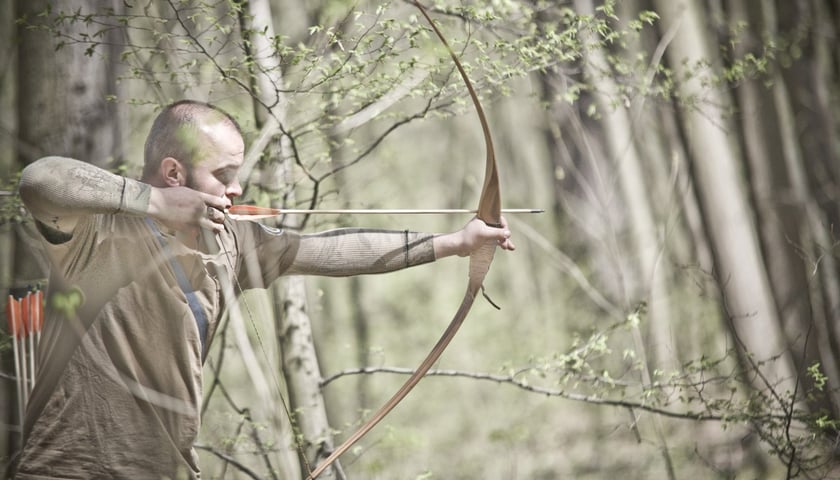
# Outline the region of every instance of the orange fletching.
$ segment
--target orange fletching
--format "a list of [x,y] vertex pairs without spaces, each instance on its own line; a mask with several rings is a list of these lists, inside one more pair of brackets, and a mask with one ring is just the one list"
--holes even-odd
[[37,316],[36,315],[35,331],[40,333],[43,327],[44,319],[44,295],[43,290],[38,290],[36,293],[36,297],[35,301]]
[[252,205],[233,205],[228,209],[228,213],[232,215],[277,215],[281,213],[281,210],[268,207],[263,207]]
[[7,324],[9,332],[12,336],[17,337],[16,305],[17,302],[12,295],[9,295],[8,300],[6,307]]
[[22,307],[20,299],[16,299],[14,303],[14,316],[16,337],[21,338],[25,336],[25,331],[23,323],[22,312]]
[[36,332],[35,324],[36,326],[38,313],[37,306],[37,296],[35,292],[32,292],[27,295],[26,300],[28,304],[29,316],[25,319],[27,328],[30,335]]

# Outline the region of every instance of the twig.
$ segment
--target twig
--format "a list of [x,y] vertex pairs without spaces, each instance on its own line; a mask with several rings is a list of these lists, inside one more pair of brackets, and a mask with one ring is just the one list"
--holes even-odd
[[[636,409],[671,418],[696,421],[733,421],[732,415],[717,415],[700,412],[679,412],[656,407],[652,405],[624,400],[609,399],[593,395],[588,395],[536,386],[517,379],[510,375],[503,375],[445,369],[432,369],[427,372],[426,376],[460,377],[511,385],[530,392],[553,397],[559,397],[569,400],[592,404]],[[412,374],[415,370],[408,368],[386,367],[365,367],[359,368],[342,370],[323,379],[320,384],[322,388],[343,376],[380,373],[388,373],[406,375]],[[768,418],[785,418],[785,415],[768,415]]]
[[254,471],[242,463],[232,457],[217,450],[211,447],[198,444],[194,448],[206,451],[214,455],[237,468],[242,472],[255,480],[262,480],[262,477]]
[[412,72],[404,81],[372,103],[354,114],[345,118],[334,127],[334,133],[339,134],[357,128],[375,118],[381,113],[410,93],[412,89],[425,79],[430,73],[424,69],[419,69]]

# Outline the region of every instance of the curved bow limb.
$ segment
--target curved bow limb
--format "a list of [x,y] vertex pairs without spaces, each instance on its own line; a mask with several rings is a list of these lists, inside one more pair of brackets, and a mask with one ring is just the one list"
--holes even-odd
[[438,341],[427,356],[410,377],[392,397],[358,430],[349,437],[324,460],[307,478],[311,480],[315,479],[343,454],[379,423],[420,381],[435,363],[454,337],[467,315],[483,283],[483,279],[489,269],[496,247],[494,243],[489,243],[479,249],[471,255],[470,268],[470,279],[466,293],[455,315]]
[[[494,256],[497,244],[489,241],[471,253],[469,267],[469,280],[465,294],[457,311],[444,332],[427,356],[397,392],[363,425],[340,445],[319,465],[308,475],[307,480],[313,480],[326,470],[330,465],[380,422],[419,382],[437,360],[452,340],[467,316],[479,291],[483,289],[483,282]],[[421,4],[415,1],[410,1],[419,9],[448,51],[456,66],[468,90],[481,124],[486,148],[485,173],[483,185],[476,216],[490,226],[501,227],[501,199],[498,174],[490,129],[478,97],[462,65],[444,37]]]

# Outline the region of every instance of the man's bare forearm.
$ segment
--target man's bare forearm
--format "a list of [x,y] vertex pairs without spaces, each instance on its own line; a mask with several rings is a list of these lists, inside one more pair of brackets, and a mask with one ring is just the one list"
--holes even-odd
[[20,185],[21,198],[34,217],[43,223],[58,230],[67,232],[72,229],[76,217],[98,213],[115,213],[119,212],[137,215],[143,215],[148,212],[151,192],[150,185],[114,174],[93,165],[69,158],[57,157],[45,157],[26,167],[22,174]]

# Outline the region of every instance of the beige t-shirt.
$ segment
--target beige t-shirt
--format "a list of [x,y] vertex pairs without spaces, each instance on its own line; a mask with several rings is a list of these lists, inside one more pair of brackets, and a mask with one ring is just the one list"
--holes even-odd
[[[315,235],[298,235],[247,222],[226,222],[226,230],[204,251],[190,249],[164,230],[159,238],[144,218],[121,215],[93,215],[80,221],[70,241],[46,247],[53,260],[47,314],[38,353],[38,374],[25,417],[25,445],[19,459],[16,479],[62,478],[198,478],[200,474],[193,445],[199,430],[202,387],[202,342],[196,320],[177,281],[167,253],[180,265],[208,321],[205,343],[210,344],[225,308],[224,288],[236,290],[266,286],[282,274],[311,274],[337,276],[386,272],[435,260],[430,235],[399,231],[339,229]],[[79,305],[73,299],[84,298]]]

